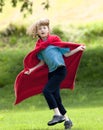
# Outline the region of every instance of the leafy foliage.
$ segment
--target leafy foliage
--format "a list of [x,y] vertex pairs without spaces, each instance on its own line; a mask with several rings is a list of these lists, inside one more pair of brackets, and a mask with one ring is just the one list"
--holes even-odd
[[68,39],[67,35],[66,34],[60,27],[61,26],[57,26],[52,29],[52,33],[58,35],[62,40],[67,41]]
[[[32,14],[33,10],[33,1],[29,0],[11,0],[11,3],[12,7],[17,7],[17,4],[20,3],[21,3],[20,11],[23,12],[27,12],[23,14],[25,15],[24,16],[25,18],[27,13]],[[41,3],[44,7],[44,9],[48,9],[50,7],[49,2],[49,0],[45,0],[47,1]],[[4,11],[3,10],[3,6],[4,7],[6,3],[5,0],[0,0],[0,12]]]
[[8,36],[17,35],[21,36],[26,34],[26,28],[23,26],[19,26],[21,27],[11,24],[6,28],[6,29],[0,32],[1,36]]

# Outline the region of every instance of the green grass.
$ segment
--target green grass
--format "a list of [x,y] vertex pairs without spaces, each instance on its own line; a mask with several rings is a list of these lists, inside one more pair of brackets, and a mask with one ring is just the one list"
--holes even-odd
[[[0,116],[0,126],[1,130],[34,130],[62,130],[64,129],[63,124],[58,124],[54,126],[50,127],[47,126],[47,122],[49,121],[52,116],[48,110],[40,110],[42,111],[35,110],[31,110],[25,111],[26,110],[22,111],[3,111]],[[71,113],[70,116],[71,116],[74,123],[72,130],[102,130],[103,128],[103,124],[102,122],[103,118],[103,114],[100,113],[103,113],[103,107],[98,107],[92,108],[92,107],[90,108],[80,108],[66,109]]]
[[[34,96],[30,98],[15,106],[13,104],[15,99],[14,94],[13,88],[11,86],[7,86],[3,88],[0,88],[0,130],[48,130],[63,130],[64,128],[63,123],[50,127],[47,126],[47,122],[52,118],[53,112],[49,110],[42,94],[40,95]],[[73,130],[101,130],[103,129],[103,125],[102,120],[103,122],[103,96],[102,91],[103,93],[103,89],[99,84],[98,87],[90,85],[88,82],[76,82],[76,86],[75,90],[71,91],[66,89],[61,91],[63,102],[68,112],[68,114],[72,120],[74,125],[72,129]]]

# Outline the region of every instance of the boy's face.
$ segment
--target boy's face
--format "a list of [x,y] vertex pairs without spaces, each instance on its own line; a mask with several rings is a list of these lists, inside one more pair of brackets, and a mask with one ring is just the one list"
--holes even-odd
[[40,25],[42,26],[38,26],[37,29],[37,34],[42,38],[46,38],[47,37],[49,33],[49,29],[48,26],[44,25]]

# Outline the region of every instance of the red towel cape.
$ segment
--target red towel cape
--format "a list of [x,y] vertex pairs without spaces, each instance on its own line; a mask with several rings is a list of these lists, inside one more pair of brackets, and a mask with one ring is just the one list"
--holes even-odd
[[[49,35],[47,41],[44,42],[40,39],[37,41],[35,49],[28,54],[27,55],[24,59],[24,70],[23,70],[17,75],[14,86],[15,94],[16,97],[15,104],[17,104],[24,100],[25,99],[30,97],[34,95],[42,93],[42,91],[48,80],[48,69],[47,65],[44,65],[38,68],[29,75],[24,74],[25,71],[33,67],[39,63],[39,59],[37,57],[37,53],[46,48],[47,46],[52,45],[60,47],[67,47],[71,49],[69,50],[72,50],[81,45],[76,43],[65,42],[61,41],[59,37],[55,35]],[[65,62],[67,70],[67,75],[63,82],[61,84],[61,89],[66,88],[73,89],[75,84],[75,78],[78,66],[82,55],[82,51],[79,51],[79,52],[73,55],[68,57],[64,57]]]

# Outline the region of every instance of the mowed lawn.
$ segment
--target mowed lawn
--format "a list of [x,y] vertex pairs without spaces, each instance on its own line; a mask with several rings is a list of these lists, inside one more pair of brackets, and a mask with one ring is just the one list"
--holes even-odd
[[[63,130],[64,128],[63,123],[55,125],[56,126],[47,126],[47,122],[51,119],[52,115],[50,111],[46,109],[38,110],[32,108],[27,110],[27,107],[26,109],[18,111],[12,110],[5,110],[0,112],[0,130],[46,130]],[[103,128],[103,107],[90,107],[88,108],[67,108],[73,121],[74,125],[72,128],[74,130],[102,130]]]
[[[0,130],[64,130],[64,128],[63,123],[52,126],[51,127],[47,126],[47,122],[52,118],[53,112],[49,110],[45,101],[43,95],[38,95],[30,98],[15,106],[13,105],[14,101],[14,95],[13,88],[10,86],[6,86],[8,87],[0,88]],[[61,93],[63,100],[64,105],[65,105],[68,112],[69,117],[72,119],[74,125],[72,128],[72,130],[102,130],[103,128],[103,101],[102,103],[103,96],[102,91],[103,93],[103,88],[98,86],[98,88],[94,88],[92,87],[88,89],[88,87],[86,88],[82,88],[80,83],[74,91],[62,90]]]

